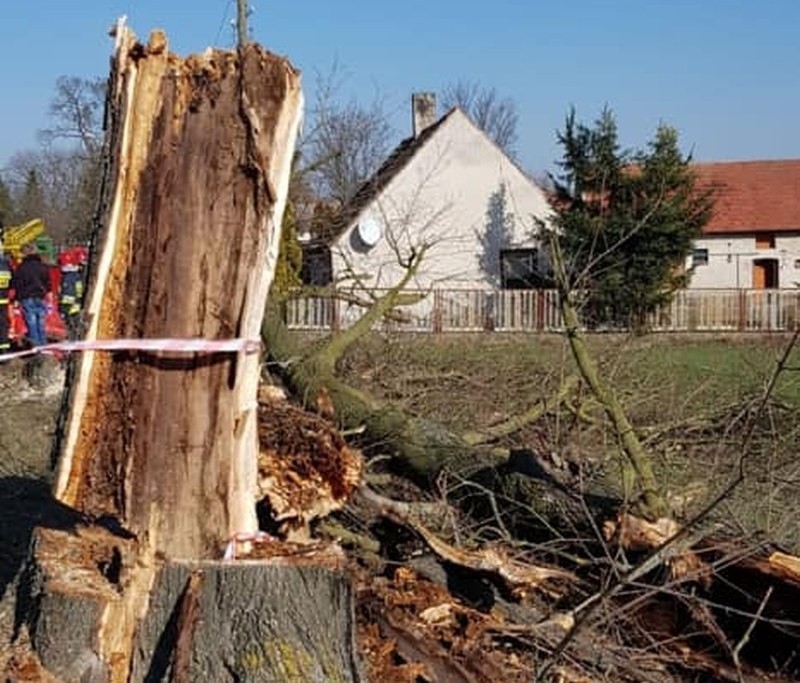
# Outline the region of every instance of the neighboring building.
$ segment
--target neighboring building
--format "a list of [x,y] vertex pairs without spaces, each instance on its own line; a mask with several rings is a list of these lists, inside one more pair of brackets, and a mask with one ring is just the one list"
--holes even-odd
[[800,282],[800,160],[701,163],[694,166],[701,185],[713,187],[717,194],[713,215],[687,264],[693,271],[690,288],[733,288],[778,289],[796,288]]
[[[536,219],[546,220],[551,211],[544,193],[462,110],[455,108],[437,120],[435,97],[423,92],[412,97],[413,136],[403,141],[344,209],[329,235],[331,277],[338,286],[355,274],[369,287],[386,287],[398,282],[404,271],[401,263],[425,243],[430,247],[410,288],[428,289],[434,285],[450,289],[537,286],[547,268],[547,259],[534,238]],[[310,254],[324,270],[323,259],[317,246],[317,254]]]

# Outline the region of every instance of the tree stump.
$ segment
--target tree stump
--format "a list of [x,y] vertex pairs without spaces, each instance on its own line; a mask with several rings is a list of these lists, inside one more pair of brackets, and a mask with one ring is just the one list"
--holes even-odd
[[39,529],[35,533],[32,559],[27,568],[22,597],[29,620],[31,642],[45,669],[65,681],[172,681],[177,682],[260,681],[272,683],[359,682],[359,669],[354,652],[353,592],[343,567],[343,555],[324,548],[293,554],[290,548],[277,548],[267,559],[224,562],[209,560],[162,561],[155,557],[145,558],[136,540],[121,538],[97,526],[78,529],[76,533]]
[[303,106],[298,74],[287,61],[251,43],[234,52],[213,50],[183,60],[168,51],[165,34],[155,30],[145,46],[121,23],[117,26],[107,105],[107,161],[99,214],[99,261],[90,283],[87,341],[108,339],[239,340],[238,353],[188,354],[159,351],[90,352],[78,359],[69,396],[69,410],[58,453],[55,499],[79,512],[85,521],[72,531],[37,528],[19,592],[18,624],[26,624],[35,652],[46,669],[65,681],[356,681],[352,595],[341,558],[330,549],[308,554],[287,548],[264,559],[222,559],[229,538],[257,533],[256,496],[258,445],[256,411],[261,358],[246,345],[257,339],[275,266],[292,159]]

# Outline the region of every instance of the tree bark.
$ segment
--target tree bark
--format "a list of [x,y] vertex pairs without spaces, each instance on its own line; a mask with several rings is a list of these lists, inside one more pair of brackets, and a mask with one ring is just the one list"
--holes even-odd
[[74,533],[37,528],[21,594],[23,619],[27,623],[34,648],[44,668],[64,681],[261,681],[273,683],[298,682],[360,681],[360,671],[355,652],[354,602],[351,584],[343,568],[342,555],[320,552],[294,556],[290,554],[259,561],[228,562],[188,560],[166,562],[145,552],[137,541],[117,536],[99,527],[81,527]]
[[[145,47],[125,28],[118,31],[109,95],[111,154],[102,250],[88,309],[90,324],[86,339],[164,338],[257,339],[275,263],[292,156],[302,107],[299,76],[287,61],[250,44],[237,52],[211,51],[182,60],[168,52],[164,33],[154,31]],[[227,537],[257,529],[254,498],[257,454],[256,405],[260,360],[257,354],[182,356],[122,352],[113,355],[85,354],[77,369],[66,432],[61,446],[55,494],[60,501],[94,517],[109,515],[167,556],[193,559],[219,557]]]
[[627,495],[632,484],[638,484],[641,489],[640,509],[645,516],[651,519],[657,519],[667,514],[668,508],[653,470],[652,458],[643,446],[614,390],[602,377],[582,333],[558,238],[553,235],[550,240],[552,260],[560,295],[559,299],[566,335],[574,358],[582,376],[603,408],[613,425],[626,460],[623,466],[623,483]]

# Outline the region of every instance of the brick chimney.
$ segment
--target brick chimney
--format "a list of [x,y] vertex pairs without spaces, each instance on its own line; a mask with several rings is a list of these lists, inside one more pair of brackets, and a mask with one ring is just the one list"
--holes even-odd
[[416,139],[424,130],[436,122],[437,118],[436,103],[436,94],[429,92],[412,93],[412,114],[413,134]]

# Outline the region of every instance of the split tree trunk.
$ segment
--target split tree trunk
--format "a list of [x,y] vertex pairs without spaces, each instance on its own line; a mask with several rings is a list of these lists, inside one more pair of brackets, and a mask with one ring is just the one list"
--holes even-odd
[[[277,255],[280,225],[302,103],[298,76],[289,63],[251,44],[239,52],[213,51],[183,61],[168,52],[164,35],[154,31],[147,46],[139,45],[130,31],[121,29],[110,92],[113,169],[103,247],[88,310],[90,321],[87,339],[164,338],[257,339]],[[256,530],[254,498],[257,446],[255,413],[259,367],[258,354],[167,357],[150,354],[84,355],[76,374],[69,419],[58,468],[56,498],[92,516],[111,515],[136,535],[147,535],[154,549],[171,557],[196,558],[218,557],[231,534]]]
[[[184,355],[161,352],[88,353],[78,360],[59,457],[55,493],[57,500],[84,513],[88,523],[71,532],[37,528],[20,591],[20,608],[41,663],[62,680],[122,681],[357,681],[350,583],[335,552],[296,556],[273,549],[270,560],[222,560],[227,541],[235,534],[257,532],[256,514],[258,353]],[[117,28],[107,113],[109,159],[101,202],[102,246],[90,293],[88,339],[187,338],[257,340],[276,260],[293,152],[303,104],[298,75],[288,62],[250,43],[235,52],[211,51],[183,60],[168,52],[164,33],[154,32],[144,46],[122,25]]]

